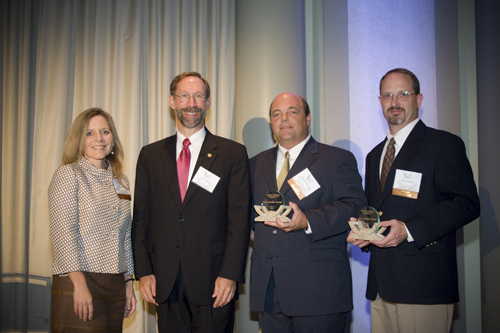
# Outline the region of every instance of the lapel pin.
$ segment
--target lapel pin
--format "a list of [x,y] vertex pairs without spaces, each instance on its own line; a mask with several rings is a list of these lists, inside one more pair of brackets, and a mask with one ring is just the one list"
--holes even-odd
[[213,154],[209,153],[206,155],[210,158],[213,156],[211,155]]

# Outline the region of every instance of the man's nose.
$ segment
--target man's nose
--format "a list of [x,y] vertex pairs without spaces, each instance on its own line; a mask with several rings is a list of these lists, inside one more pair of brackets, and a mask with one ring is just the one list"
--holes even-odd
[[196,100],[195,102],[194,96],[190,95],[188,95],[189,97],[188,101],[185,103],[189,106],[195,106],[196,104]]
[[399,105],[399,98],[398,100],[397,95],[393,95],[393,96],[391,100],[391,106],[395,106]]

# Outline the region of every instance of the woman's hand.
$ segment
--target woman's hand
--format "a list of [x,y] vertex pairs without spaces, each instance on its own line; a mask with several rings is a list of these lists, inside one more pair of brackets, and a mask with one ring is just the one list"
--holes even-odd
[[93,304],[92,297],[87,285],[84,274],[80,271],[67,273],[72,282],[74,287],[73,300],[74,298],[74,311],[77,316],[84,321],[91,320],[93,313]]
[[[126,290],[126,301],[124,314],[124,318],[130,317],[135,311],[136,307],[136,299],[133,286],[133,280],[132,280],[125,282],[126,284],[125,288]],[[126,280],[130,279],[131,277],[126,276]]]

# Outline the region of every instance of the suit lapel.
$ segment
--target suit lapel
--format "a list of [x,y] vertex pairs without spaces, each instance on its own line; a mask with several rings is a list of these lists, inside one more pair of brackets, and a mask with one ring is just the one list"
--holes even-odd
[[278,149],[277,146],[272,149],[269,152],[264,158],[262,165],[263,171],[263,173],[269,189],[272,190],[277,190],[276,169],[276,165],[277,153]]
[[[184,200],[182,204],[182,209],[187,205],[194,195],[199,189],[199,186],[193,183],[192,180],[198,171],[201,165],[205,169],[209,170],[214,162],[218,155],[217,144],[214,136],[205,127],[206,135],[201,148],[200,151],[197,162],[192,174],[191,181],[187,190]],[[180,193],[178,190],[179,194],[180,199]]]
[[388,140],[386,139],[379,144],[379,145],[375,147],[370,161],[367,160],[367,163],[371,163],[371,167],[366,170],[374,176],[370,177],[366,176],[366,181],[370,181],[370,187],[367,183],[365,186],[365,190],[368,191],[371,189],[372,193],[366,193],[370,200],[370,205],[377,208],[381,200],[382,194],[380,190],[381,189],[380,174],[380,163],[381,157],[385,143]]
[[[405,142],[403,146],[400,150],[393,163],[387,178],[386,181],[386,185],[382,194],[382,200],[392,193],[396,170],[397,169],[405,170],[407,166],[412,159],[415,154],[420,148],[422,145],[426,130],[426,125],[420,120],[415,126],[409,135]],[[380,186],[380,179],[379,184]]]
[[303,148],[298,157],[295,161],[286,178],[280,190],[280,191],[284,196],[291,188],[288,182],[288,180],[292,178],[299,173],[310,166],[317,158],[318,149],[318,145],[316,141],[311,137]]
[[180,193],[177,175],[176,154],[176,135],[173,135],[165,140],[164,148],[161,152],[161,157],[164,174],[167,181],[168,186],[171,192],[177,207],[180,211],[181,206]]

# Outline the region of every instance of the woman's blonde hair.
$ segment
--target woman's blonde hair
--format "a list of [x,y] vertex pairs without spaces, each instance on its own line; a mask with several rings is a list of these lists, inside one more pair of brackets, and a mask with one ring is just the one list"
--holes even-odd
[[105,118],[112,134],[114,142],[113,153],[107,156],[107,160],[111,163],[113,172],[113,177],[118,179],[124,186],[122,179],[124,177],[123,172],[123,163],[124,157],[123,148],[121,143],[115,126],[112,117],[106,112],[99,108],[89,108],[81,113],[73,122],[68,132],[67,138],[65,142],[63,150],[62,163],[64,165],[76,162],[84,155],[84,145],[85,137],[90,119],[96,116],[101,116]]

